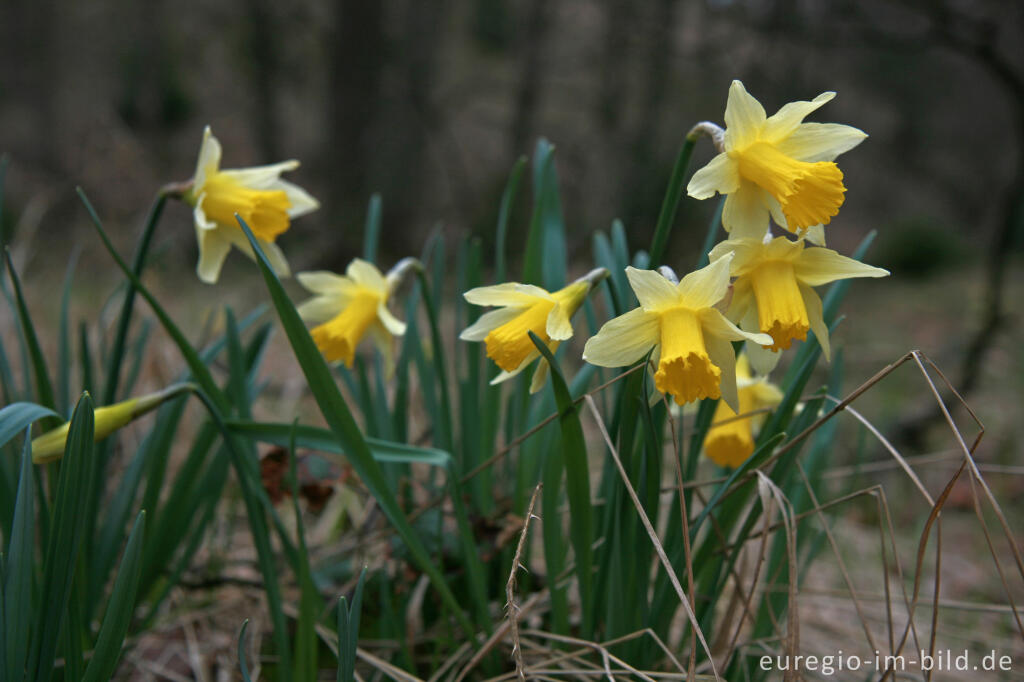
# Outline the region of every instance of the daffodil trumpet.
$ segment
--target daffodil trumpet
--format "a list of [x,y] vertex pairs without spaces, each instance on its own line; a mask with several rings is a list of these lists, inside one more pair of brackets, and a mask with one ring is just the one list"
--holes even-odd
[[[562,342],[573,336],[571,320],[595,285],[608,276],[606,268],[596,268],[558,291],[549,292],[541,287],[513,282],[475,288],[464,293],[464,298],[471,304],[498,308],[484,314],[460,334],[462,341],[484,341],[487,355],[502,370],[490,383],[498,384],[519,374],[541,355],[529,336],[531,331],[554,353]],[[535,393],[543,387],[549,370],[548,362],[542,358],[532,378],[530,392]]]
[[821,244],[824,235],[819,226],[829,223],[838,213],[844,201],[843,173],[834,161],[838,155],[852,149],[868,136],[854,127],[838,124],[804,123],[804,118],[835,97],[835,92],[826,92],[811,100],[788,103],[768,118],[762,105],[748,93],[740,81],[734,80],[730,88],[725,113],[726,128],[721,138],[720,153],[692,176],[687,188],[688,194],[700,200],[718,193],[727,195],[722,216],[723,228],[735,238],[761,238],[771,217],[781,228],[806,236]]
[[395,265],[385,277],[373,263],[357,258],[348,265],[344,276],[324,271],[298,273],[296,277],[301,285],[315,295],[297,308],[303,320],[317,324],[309,331],[315,343],[329,362],[342,362],[348,367],[353,367],[357,346],[367,334],[383,355],[389,374],[394,366],[392,337],[405,335],[406,324],[394,317],[388,308],[388,302],[409,271],[423,268],[417,259],[405,258]]
[[193,209],[193,217],[199,247],[198,276],[203,282],[216,283],[224,261],[232,245],[254,260],[254,253],[235,217],[236,213],[246,222],[274,270],[281,277],[291,273],[283,253],[275,243],[276,238],[289,229],[292,219],[316,210],[320,204],[305,190],[281,178],[282,173],[299,168],[299,161],[291,160],[263,166],[238,169],[220,169],[222,151],[221,146],[207,125],[204,132],[194,176],[188,184],[168,187],[169,195],[179,194]]
[[721,467],[735,468],[739,466],[754,452],[754,431],[764,420],[767,411],[780,403],[783,395],[779,388],[768,381],[766,376],[753,377],[746,354],[742,354],[737,358],[736,367],[738,409],[734,410],[724,401],[720,401],[713,416],[712,425],[705,438],[704,447],[705,454]]
[[772,338],[765,334],[745,332],[732,323],[715,306],[728,294],[731,256],[727,255],[684,277],[677,283],[659,272],[626,267],[626,274],[641,306],[608,322],[585,345],[583,359],[597,366],[616,367],[630,365],[645,356],[652,348],[656,349],[654,381],[658,391],[672,396],[679,405],[706,398],[721,398],[734,409],[738,408],[733,341],[750,341],[761,344],[769,343]]
[[[155,409],[165,402],[184,393],[193,392],[196,388],[191,384],[174,384],[158,392],[130,399],[112,405],[94,409],[94,442],[100,442],[132,421]],[[31,443],[32,459],[34,464],[41,464],[57,460],[63,457],[70,426],[70,421],[36,437]]]
[[736,278],[727,316],[745,330],[758,330],[772,339],[761,348],[748,346],[751,362],[759,372],[766,374],[775,366],[780,350],[788,349],[794,340],[805,340],[808,331],[813,331],[827,361],[830,356],[828,329],[823,317],[821,300],[813,287],[844,279],[888,276],[888,271],[865,264],[823,247],[805,247],[804,239],[791,240],[784,236],[768,240],[756,239],[736,239],[720,242],[708,255],[712,258],[731,256],[730,274]]

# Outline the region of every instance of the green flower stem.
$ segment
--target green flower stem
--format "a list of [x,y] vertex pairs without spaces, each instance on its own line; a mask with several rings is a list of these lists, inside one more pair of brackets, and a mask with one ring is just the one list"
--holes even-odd
[[683,190],[683,183],[696,142],[699,135],[692,132],[685,138],[684,143],[676,159],[659,215],[650,251],[648,268],[655,268],[661,264],[664,253],[677,213]]

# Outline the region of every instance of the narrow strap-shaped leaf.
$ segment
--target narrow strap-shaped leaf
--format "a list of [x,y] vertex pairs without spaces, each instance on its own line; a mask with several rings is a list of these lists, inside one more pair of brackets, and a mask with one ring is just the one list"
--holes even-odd
[[504,190],[500,202],[495,237],[495,278],[498,283],[504,282],[506,278],[506,244],[507,230],[512,210],[527,160],[523,155],[515,162]]
[[26,428],[10,541],[7,551],[3,578],[3,640],[0,644],[5,650],[5,664],[4,679],[13,682],[19,682],[24,678],[29,642],[30,630],[32,583],[35,550],[34,520],[35,512],[30,430]]
[[683,193],[685,177],[697,138],[688,135],[685,140],[676,159],[663,200],[656,226],[650,253],[650,267],[655,268],[661,264],[671,231],[674,224],[679,204]]
[[23,294],[20,282],[12,262],[9,250],[4,253],[8,272],[13,285],[18,316],[24,339],[30,355],[31,365],[36,387],[36,399],[41,404],[53,408],[55,396],[49,376],[49,372]]
[[84,519],[81,509],[87,495],[83,482],[91,480],[94,461],[94,427],[93,402],[86,392],[78,402],[72,417],[54,499],[52,523],[47,549],[45,553],[38,625],[33,637],[29,669],[31,678],[39,682],[49,681],[53,669],[58,639],[71,590],[71,586],[83,533]]
[[[451,591],[438,567],[433,564],[419,537],[406,518],[391,489],[387,487],[386,477],[370,451],[323,358],[246,223],[238,217],[240,224],[254,251],[270,295],[294,352],[323,415],[344,449],[347,458],[406,544],[414,562],[429,578],[445,604],[453,613],[461,626],[468,632],[474,631],[462,607]],[[439,356],[442,349],[438,347],[436,351]]]
[[378,193],[374,193],[371,197],[368,205],[364,233],[364,247],[363,258],[370,263],[376,263],[381,229],[382,202],[381,197]]
[[533,332],[529,332],[532,341],[550,365],[550,376],[558,409],[562,438],[561,447],[565,466],[566,488],[570,513],[570,533],[576,557],[576,568],[581,598],[583,619],[582,638],[589,639],[594,626],[593,599],[593,558],[592,553],[593,531],[592,506],[590,497],[589,472],[585,439],[577,410],[556,360],[546,345]]
[[198,353],[185,337],[156,299],[142,283],[138,276],[131,270],[114,248],[103,228],[97,214],[83,191],[78,187],[78,193],[103,243],[117,264],[128,278],[136,291],[146,299],[164,328],[178,347],[190,369],[196,381],[202,389],[214,402],[223,413],[228,410],[228,401],[216,384],[208,368],[202,361]]
[[132,619],[141,568],[141,557],[145,531],[145,510],[139,513],[129,536],[92,656],[84,675],[83,682],[102,682],[111,679],[120,656],[123,643]]
[[251,682],[251,675],[246,661],[245,650],[245,635],[249,622],[248,618],[243,622],[238,639],[237,651],[239,662],[239,666],[241,675],[244,682]]
[[17,402],[0,409],[0,447],[4,446],[18,433],[37,420],[47,417],[59,418],[56,412],[49,408],[33,403]]

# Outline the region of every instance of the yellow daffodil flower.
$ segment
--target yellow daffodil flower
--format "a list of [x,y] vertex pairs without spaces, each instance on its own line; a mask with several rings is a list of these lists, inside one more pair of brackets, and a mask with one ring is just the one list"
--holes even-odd
[[[531,331],[546,344],[553,354],[561,343],[573,336],[571,319],[594,286],[608,275],[607,269],[598,268],[564,288],[550,293],[541,287],[513,282],[475,288],[463,294],[470,304],[499,307],[484,314],[460,334],[460,339],[467,341],[484,341],[486,353],[502,371],[491,381],[492,385],[505,381],[517,375],[541,355],[529,336]],[[543,386],[549,370],[548,363],[542,359],[532,379],[530,390],[534,394]]]
[[274,269],[281,276],[288,276],[289,268],[282,251],[274,242],[278,236],[289,229],[291,219],[314,211],[320,204],[303,189],[280,178],[281,174],[298,168],[299,162],[294,160],[258,167],[220,170],[222,146],[206,126],[194,177],[182,198],[192,206],[199,248],[198,277],[206,283],[216,283],[225,258],[233,245],[252,259],[254,254],[235,217],[236,213],[247,223]]
[[631,364],[642,358],[652,347],[658,347],[660,354],[654,379],[658,390],[673,397],[681,405],[698,399],[722,397],[734,410],[738,408],[735,373],[735,354],[730,342],[743,340],[769,344],[771,336],[747,333],[738,328],[714,307],[727,293],[729,286],[729,268],[732,257],[728,255],[686,276],[676,285],[657,272],[628,267],[625,272],[640,303],[639,308],[609,321],[586,343],[583,359],[598,366],[617,367]]
[[354,259],[349,265],[344,276],[324,271],[297,273],[299,284],[316,295],[299,306],[297,310],[303,319],[318,324],[310,332],[315,343],[329,362],[343,362],[348,368],[353,366],[356,348],[367,333],[384,357],[389,369],[393,366],[392,336],[403,336],[407,325],[392,315],[387,306],[389,298],[400,283],[405,272],[419,264],[415,259],[408,258],[399,262],[385,277],[375,265],[360,259]]
[[734,80],[730,88],[725,115],[726,128],[721,152],[706,166],[695,173],[688,185],[688,194],[699,199],[709,198],[717,192],[727,196],[722,217],[723,228],[734,238],[762,238],[770,215],[782,228],[798,234],[829,222],[838,212],[844,200],[843,173],[833,161],[838,155],[851,149],[866,138],[866,134],[853,127],[837,124],[803,123],[805,117],[832,99],[835,92],[823,93],[811,101],[800,101],[787,104],[768,118],[761,104],[747,92],[740,81]]
[[754,452],[754,429],[763,422],[766,415],[757,411],[774,407],[781,402],[783,395],[777,386],[768,382],[766,376],[754,378],[746,354],[741,354],[736,360],[736,373],[738,393],[738,410],[734,410],[723,401],[719,401],[713,418],[713,422],[705,440],[704,449],[707,456],[722,467],[737,468]]
[[[107,406],[94,409],[94,442],[100,442],[135,419],[153,410],[167,400],[192,389],[188,384],[177,384],[161,391]],[[37,464],[50,462],[63,457],[70,426],[70,421],[33,439],[31,447],[33,462]]]
[[789,349],[794,339],[805,340],[808,330],[814,331],[827,361],[830,353],[827,327],[822,316],[822,301],[812,287],[843,279],[865,277],[883,277],[889,274],[886,270],[864,264],[822,247],[805,248],[804,241],[779,237],[768,241],[757,239],[738,239],[721,242],[708,254],[711,259],[732,255],[731,274],[736,277],[732,298],[727,315],[744,329],[756,329],[770,336],[772,342],[763,344],[771,354],[747,345],[754,367],[761,373],[767,374],[778,360],[779,350]]

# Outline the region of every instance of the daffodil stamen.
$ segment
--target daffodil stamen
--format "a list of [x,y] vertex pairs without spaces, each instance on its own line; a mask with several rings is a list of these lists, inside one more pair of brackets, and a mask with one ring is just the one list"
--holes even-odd
[[500,368],[508,372],[514,371],[536,349],[527,332],[532,332],[545,343],[551,342],[546,332],[546,320],[555,304],[553,300],[541,300],[528,308],[523,313],[493,330],[485,337],[486,353]]
[[799,288],[792,263],[781,260],[767,260],[750,272],[753,293],[756,300],[760,327],[761,331],[770,335],[774,342],[769,348],[774,351],[789,349],[793,340],[805,340],[810,324],[805,304]]
[[205,196],[203,205],[207,218],[222,224],[233,224],[235,212],[240,215],[258,239],[272,241],[279,235],[287,231],[290,225],[288,210],[292,205],[286,192],[282,190],[261,190],[244,186],[236,179],[220,171],[207,178],[204,188]]
[[683,307],[672,307],[661,313],[661,357],[655,377],[655,384],[659,391],[673,395],[678,405],[704,398],[719,398],[721,394],[719,389],[721,370],[713,364],[708,356],[700,323],[695,312]]
[[803,229],[819,224],[828,224],[839,211],[844,199],[843,173],[833,161],[808,162],[796,160],[779,151],[775,145],[759,141],[743,149],[730,152],[730,157],[737,160],[740,176],[752,182],[768,192],[779,202],[791,230]]

